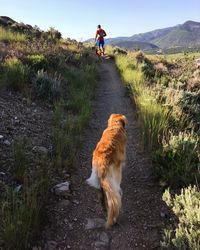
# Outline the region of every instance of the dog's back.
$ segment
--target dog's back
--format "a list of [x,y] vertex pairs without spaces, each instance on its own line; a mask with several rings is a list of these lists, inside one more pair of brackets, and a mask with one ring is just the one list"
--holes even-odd
[[108,212],[107,227],[115,223],[119,214],[121,206],[121,189],[120,187],[122,175],[122,165],[125,159],[125,155],[126,135],[125,131],[126,117],[122,115],[116,114],[112,114],[108,121],[108,127],[104,131],[102,136],[95,149],[93,153],[92,166],[92,173],[91,177],[87,180],[88,184],[98,189],[102,188],[106,195],[107,200]]

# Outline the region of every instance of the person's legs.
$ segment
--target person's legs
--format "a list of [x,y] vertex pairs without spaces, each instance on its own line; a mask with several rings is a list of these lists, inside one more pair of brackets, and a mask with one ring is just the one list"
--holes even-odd
[[99,57],[101,53],[99,52],[101,52],[100,45],[100,41],[98,39],[96,42],[96,53]]
[[101,47],[101,51],[104,56],[105,49],[104,48],[104,41],[100,41],[99,44]]

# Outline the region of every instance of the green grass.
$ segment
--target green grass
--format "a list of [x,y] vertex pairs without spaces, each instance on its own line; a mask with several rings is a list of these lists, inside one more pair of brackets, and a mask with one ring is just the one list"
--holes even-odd
[[142,133],[143,143],[147,148],[151,150],[158,147],[160,144],[164,136],[168,131],[171,118],[171,112],[167,109],[163,107],[152,98],[149,94],[144,92],[137,96],[136,99],[136,104],[139,110],[139,118],[141,126]]
[[14,141],[13,146],[13,163],[11,169],[12,179],[21,183],[24,181],[24,177],[26,172],[26,158],[25,156],[27,143],[25,139],[21,139]]
[[2,72],[0,84],[1,88],[3,87],[10,88],[17,90],[24,91],[27,86],[28,80],[29,82],[30,73],[29,68],[28,66],[23,64],[19,59],[15,58],[8,58],[2,65]]
[[118,68],[123,80],[129,87],[132,93],[130,94],[134,97],[136,105],[138,109],[139,119],[140,122],[143,141],[143,145],[147,146],[150,149],[156,148],[164,135],[168,131],[169,123],[171,118],[171,114],[168,109],[159,104],[151,94],[149,87],[144,83],[147,81],[144,76],[142,71],[142,67],[138,66],[136,59],[132,53],[127,56],[116,56],[116,64]]
[[21,34],[16,32],[11,31],[2,27],[0,27],[0,41],[3,42],[23,42],[27,40],[25,39],[27,39],[25,34]]
[[[113,57],[114,55],[114,48],[112,46],[108,45],[106,46],[105,47],[105,52],[108,56]],[[92,45],[94,46],[93,43]]]
[[62,76],[64,80],[63,83],[64,84],[63,89],[67,88],[68,94],[65,94],[59,102],[55,105],[52,131],[53,139],[55,147],[55,167],[59,169],[64,167],[68,169],[72,169],[77,150],[79,146],[82,132],[85,127],[88,123],[91,113],[91,101],[93,97],[96,83],[97,74],[95,66],[92,66],[85,64],[81,70],[79,69],[73,68],[70,70],[61,71]]
[[[37,235],[40,230],[41,222],[44,221],[45,207],[48,197],[48,191],[50,187],[51,179],[51,168],[47,164],[47,159],[42,159],[37,163],[39,170],[31,173],[31,175],[27,173],[23,176],[24,180],[22,184],[18,186],[7,186],[6,191],[4,194],[5,198],[1,202],[0,232],[2,242],[0,242],[1,246],[3,246],[3,249],[16,250],[24,250],[29,249],[32,243],[32,239]],[[19,153],[18,159],[20,158],[21,153]]]

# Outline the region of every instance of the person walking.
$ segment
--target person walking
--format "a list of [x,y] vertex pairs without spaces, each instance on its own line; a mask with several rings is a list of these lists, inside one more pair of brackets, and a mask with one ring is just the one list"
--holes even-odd
[[96,46],[98,46],[98,50],[96,50],[96,53],[99,55],[98,51],[100,51],[100,52],[104,57],[105,52],[104,43],[104,37],[107,35],[104,29],[101,28],[101,25],[98,25],[97,28],[96,32],[95,39]]

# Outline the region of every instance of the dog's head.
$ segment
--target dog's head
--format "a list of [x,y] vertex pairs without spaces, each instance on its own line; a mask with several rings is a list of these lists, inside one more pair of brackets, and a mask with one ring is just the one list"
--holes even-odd
[[127,123],[127,119],[124,115],[120,114],[111,114],[108,121],[108,126],[121,125],[124,129],[125,127],[125,126]]

